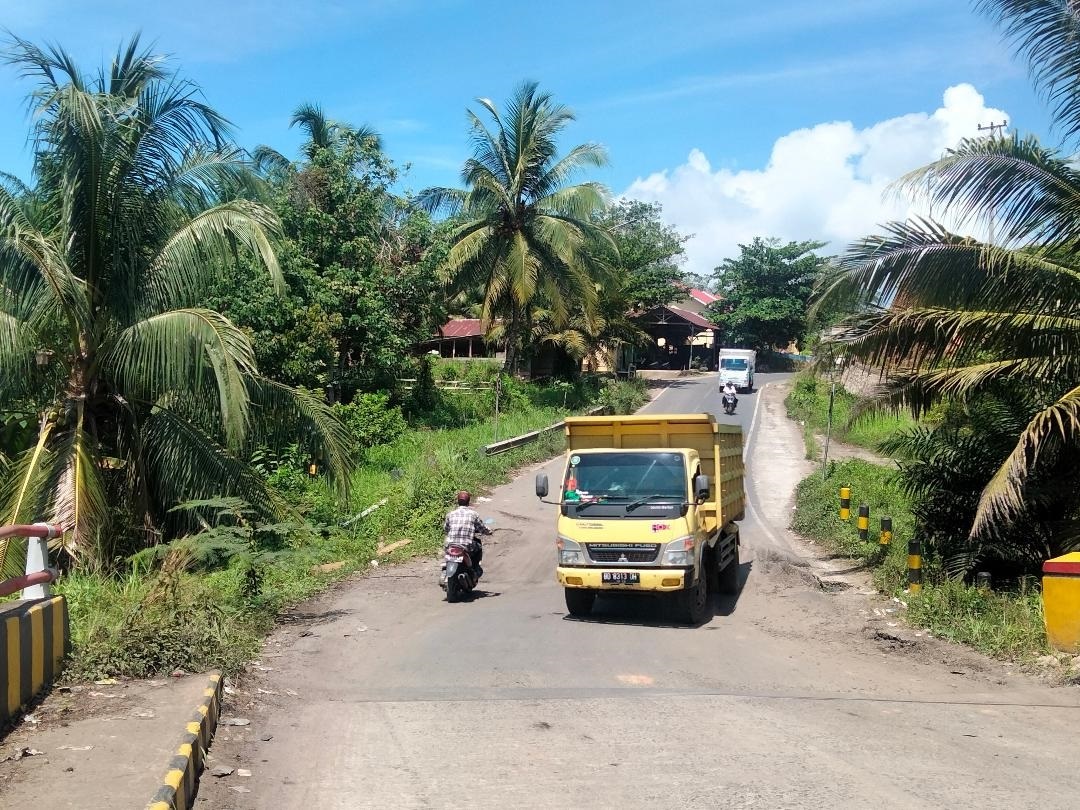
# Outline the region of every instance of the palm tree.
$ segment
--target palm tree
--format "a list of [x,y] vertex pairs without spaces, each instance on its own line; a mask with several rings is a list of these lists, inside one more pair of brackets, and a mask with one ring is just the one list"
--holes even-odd
[[606,152],[597,144],[581,144],[558,158],[556,136],[575,117],[567,107],[556,103],[532,81],[520,85],[502,115],[490,99],[477,99],[495,127],[491,130],[475,112],[468,111],[474,148],[473,156],[465,162],[460,178],[467,189],[431,188],[419,194],[418,203],[431,213],[442,212],[457,219],[445,268],[446,280],[457,290],[478,286],[483,289],[482,318],[489,323],[503,316],[507,335],[506,371],[516,373],[519,351],[531,330],[535,311],[540,307],[550,313],[553,333],[563,329],[576,305],[590,314],[597,302],[597,283],[604,269],[589,244],[610,239],[589,217],[606,204],[608,192],[596,182],[566,185],[583,168],[606,166]]
[[878,367],[891,378],[886,400],[922,412],[940,398],[968,401],[1002,383],[1035,393],[1043,403],[1021,432],[1015,446],[982,493],[972,531],[976,535],[1017,516],[1023,509],[1026,481],[1034,469],[1080,447],[1080,179],[1080,173],[1055,151],[1041,147],[1034,138],[1014,136],[964,141],[938,161],[905,177],[900,183],[911,191],[928,193],[936,208],[955,218],[961,227],[993,218],[997,235],[994,245],[953,233],[928,219],[890,224],[883,233],[854,243],[839,264],[839,274],[820,291],[820,304],[859,292],[867,309],[848,321],[835,349]]
[[[40,415],[37,441],[12,461],[0,499],[0,516],[6,522],[49,519],[65,526],[63,547],[71,556],[91,555],[108,534],[110,518],[122,505],[150,539],[160,535],[167,510],[177,502],[220,494],[235,494],[268,511],[279,506],[260,478],[244,461],[255,442],[302,441],[318,449],[342,486],[348,474],[343,429],[316,398],[258,376],[249,338],[224,316],[198,305],[203,289],[238,251],[250,255],[278,287],[283,283],[271,241],[278,227],[273,211],[244,197],[250,177],[240,151],[229,144],[229,124],[199,98],[198,89],[168,70],[162,60],[141,49],[137,36],[119,50],[110,68],[93,77],[82,72],[67,53],[14,38],[7,60],[37,84],[33,94],[36,185],[31,189],[8,177],[0,189],[0,403],[35,402]],[[19,565],[0,547],[0,576]]]
[[[347,145],[352,144],[366,147],[380,153],[384,147],[381,137],[373,128],[366,126],[355,126],[328,119],[320,105],[306,101],[295,109],[290,119],[290,128],[295,126],[306,132],[307,140],[301,145],[301,152],[308,163],[315,162],[321,150],[340,151]],[[291,162],[277,150],[261,144],[252,151],[252,157],[256,165],[265,173],[272,172],[287,173],[294,168]]]

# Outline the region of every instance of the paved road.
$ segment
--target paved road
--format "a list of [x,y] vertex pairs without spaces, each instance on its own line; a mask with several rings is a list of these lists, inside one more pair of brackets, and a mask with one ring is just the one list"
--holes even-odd
[[[270,641],[260,663],[226,707],[252,720],[246,729],[223,728],[211,751],[217,760],[252,770],[253,777],[206,781],[200,806],[238,810],[273,808],[684,808],[957,807],[986,802],[1005,808],[1074,808],[1080,805],[1075,739],[1080,713],[1076,690],[1049,690],[995,664],[899,628],[887,602],[852,589],[823,592],[801,544],[786,532],[792,485],[805,471],[799,434],[784,418],[777,380],[761,377],[762,392],[741,398],[738,420],[747,427],[757,414],[748,454],[753,507],[742,527],[744,585],[739,597],[715,601],[713,619],[697,629],[668,625],[642,598],[601,599],[593,621],[570,620],[553,574],[552,510],[532,497],[532,470],[496,492],[484,507],[504,527],[485,554],[486,591],[472,603],[447,605],[436,585],[432,561],[384,569],[307,605]],[[693,412],[718,406],[714,375],[699,381],[675,383],[650,409]]]

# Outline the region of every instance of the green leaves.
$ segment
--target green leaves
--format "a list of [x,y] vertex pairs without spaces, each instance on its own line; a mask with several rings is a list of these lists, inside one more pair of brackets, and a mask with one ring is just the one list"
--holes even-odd
[[825,243],[815,242],[790,242],[782,245],[779,240],[756,238],[748,245],[740,245],[740,258],[727,260],[715,270],[715,289],[722,299],[710,307],[709,314],[713,321],[724,328],[723,343],[762,350],[785,349],[791,342],[802,338],[808,327],[807,310],[815,281],[826,269],[826,260],[815,254]]
[[606,165],[605,150],[594,144],[579,145],[559,159],[556,140],[560,132],[573,118],[573,113],[531,82],[521,84],[502,112],[488,99],[477,100],[493,125],[469,111],[473,156],[464,163],[461,178],[466,190],[432,188],[420,193],[415,202],[429,212],[446,214],[458,221],[445,269],[452,293],[483,288],[482,318],[490,324],[497,318],[507,319],[507,369],[515,371],[517,351],[523,347],[528,325],[543,310],[559,345],[579,351],[582,341],[566,332],[571,310],[580,309],[584,320],[594,317],[597,298],[596,283],[603,270],[590,245],[611,240],[593,220],[608,201],[608,190],[596,183],[566,185],[583,168]]
[[169,506],[183,498],[234,494],[270,514],[287,511],[244,460],[252,439],[275,433],[261,422],[302,425],[307,445],[325,448],[338,478],[345,477],[350,460],[342,448],[340,425],[305,392],[275,391],[273,407],[264,408],[265,384],[258,376],[251,338],[225,316],[200,304],[224,269],[240,266],[280,293],[285,283],[273,243],[281,226],[273,209],[248,197],[266,193],[237,148],[228,143],[229,128],[223,118],[202,101],[197,87],[176,76],[134,39],[119,51],[109,70],[85,75],[61,48],[41,48],[14,38],[7,59],[34,81],[34,184],[27,186],[5,177],[0,182],[0,403],[39,406],[37,442],[13,456],[0,497],[6,521],[56,520],[66,527],[62,546],[71,558],[86,558],[112,545],[110,518],[120,512],[150,540],[166,532]]

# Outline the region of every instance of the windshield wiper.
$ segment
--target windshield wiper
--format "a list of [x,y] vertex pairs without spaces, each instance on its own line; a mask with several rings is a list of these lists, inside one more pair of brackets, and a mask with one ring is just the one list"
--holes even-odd
[[674,504],[682,505],[683,501],[676,501],[677,496],[666,495],[659,493],[645,496],[636,500],[625,506],[626,512],[634,510],[657,498],[662,498],[672,502]]

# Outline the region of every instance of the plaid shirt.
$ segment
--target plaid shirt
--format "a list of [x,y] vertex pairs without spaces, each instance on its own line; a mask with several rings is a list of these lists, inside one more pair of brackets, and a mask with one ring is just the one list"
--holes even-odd
[[490,529],[485,525],[477,512],[469,507],[460,506],[447,514],[444,523],[445,544],[453,543],[467,545],[473,541],[476,534],[491,534]]

